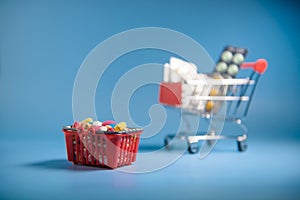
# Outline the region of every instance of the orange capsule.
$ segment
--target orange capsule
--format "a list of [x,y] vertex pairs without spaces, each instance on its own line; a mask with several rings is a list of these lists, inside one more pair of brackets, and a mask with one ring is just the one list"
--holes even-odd
[[210,96],[217,96],[219,92],[216,88],[213,88],[210,92]]
[[212,101],[207,101],[206,106],[206,111],[210,112],[213,108],[214,106],[214,102]]

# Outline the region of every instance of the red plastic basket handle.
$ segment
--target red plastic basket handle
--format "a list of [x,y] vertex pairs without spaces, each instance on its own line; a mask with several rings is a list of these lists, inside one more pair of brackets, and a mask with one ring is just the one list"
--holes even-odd
[[241,66],[241,68],[251,68],[256,72],[260,74],[263,74],[266,70],[268,66],[268,62],[264,59],[259,59],[255,62],[253,62],[243,63]]

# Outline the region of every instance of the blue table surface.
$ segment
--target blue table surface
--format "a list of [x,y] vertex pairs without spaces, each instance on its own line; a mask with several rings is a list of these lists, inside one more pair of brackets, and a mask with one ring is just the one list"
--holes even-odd
[[[300,38],[299,1],[277,1],[259,0],[239,1],[235,0],[189,1],[180,0],[124,1],[119,0],[101,1],[11,1],[0,0],[0,147],[1,155],[0,176],[0,199],[126,199],[255,199],[300,199],[300,128],[299,123],[300,75]],[[269,68],[259,83],[254,96],[248,117],[249,127],[249,149],[243,153],[237,152],[234,141],[220,141],[208,157],[200,161],[199,155],[185,154],[169,166],[150,173],[135,174],[114,170],[74,165],[67,161],[65,143],[63,134],[54,132],[66,123],[72,123],[74,114],[72,98],[76,75],[81,65],[92,50],[107,39],[130,29],[144,27],[158,27],[170,29],[183,34],[198,42],[216,62],[225,44],[248,48],[247,62],[254,61],[259,58],[265,58],[269,63]],[[159,49],[144,48],[120,55],[111,63],[101,78],[94,98],[99,120],[113,119],[111,101],[114,90],[127,73],[134,69],[146,69],[149,63],[166,63],[174,53]],[[159,73],[146,73],[142,70],[140,76],[128,85],[148,80],[152,80],[134,92],[127,108],[135,122],[144,128],[151,122],[151,118],[161,120],[161,115],[152,115],[151,106],[157,104],[158,94],[158,85],[151,84],[161,80],[163,72],[162,67]],[[162,145],[163,135],[157,134],[158,140],[152,144],[141,143],[136,163],[120,169],[130,169],[136,167],[144,153],[153,151]],[[161,132],[162,134],[176,130],[180,120],[179,112],[171,113],[166,108],[167,122]],[[107,48],[107,53],[99,55],[99,60],[111,57],[113,52],[121,52],[135,41],[119,42],[120,49]],[[164,150],[154,159],[150,159],[143,164],[159,162],[162,156],[174,155],[174,151]],[[200,73],[214,70],[200,60],[196,64]],[[188,44],[175,41],[176,49]],[[81,95],[85,95],[93,87],[89,87]],[[167,38],[166,43],[172,43],[172,38]],[[157,40],[155,35],[148,40]],[[194,63],[194,59],[183,58]],[[119,99],[123,101],[121,94]]]
[[[218,142],[212,153],[202,161],[195,155],[185,154],[173,164],[154,172],[138,174],[127,173],[115,170],[74,165],[66,160],[65,144],[63,137],[58,137],[50,141],[39,139],[1,139],[0,144],[2,162],[0,171],[1,177],[1,185],[0,189],[1,199],[83,199],[90,198],[101,199],[130,199],[134,197],[140,199],[156,199],[161,198],[184,199],[282,199],[299,199],[300,177],[299,159],[300,141],[296,140],[285,141],[281,140],[249,139],[249,149],[243,153],[237,152],[235,145],[228,141]],[[153,149],[141,146],[139,150],[140,155]],[[161,153],[172,154],[172,151],[166,151]],[[157,162],[153,160],[148,162]]]

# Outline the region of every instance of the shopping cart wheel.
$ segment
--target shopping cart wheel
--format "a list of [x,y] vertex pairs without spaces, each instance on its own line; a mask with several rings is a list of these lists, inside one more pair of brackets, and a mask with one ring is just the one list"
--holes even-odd
[[171,138],[167,136],[166,136],[164,140],[165,148],[169,150],[171,149],[171,144],[170,146]]
[[190,143],[188,147],[188,149],[189,153],[194,154],[198,152],[199,151],[199,147],[197,143]]
[[246,141],[237,141],[238,147],[238,151],[243,152],[247,150],[247,145]]

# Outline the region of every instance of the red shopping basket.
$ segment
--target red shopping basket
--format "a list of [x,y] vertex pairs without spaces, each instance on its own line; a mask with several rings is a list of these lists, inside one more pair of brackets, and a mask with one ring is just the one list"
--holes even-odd
[[67,152],[68,160],[76,164],[102,167],[115,168],[126,165],[129,165],[133,162],[135,162],[139,143],[140,139],[140,135],[143,130],[139,128],[130,128],[126,131],[114,132],[97,132],[94,128],[84,129],[82,126],[77,129],[68,126],[63,128],[63,131],[65,135]]

